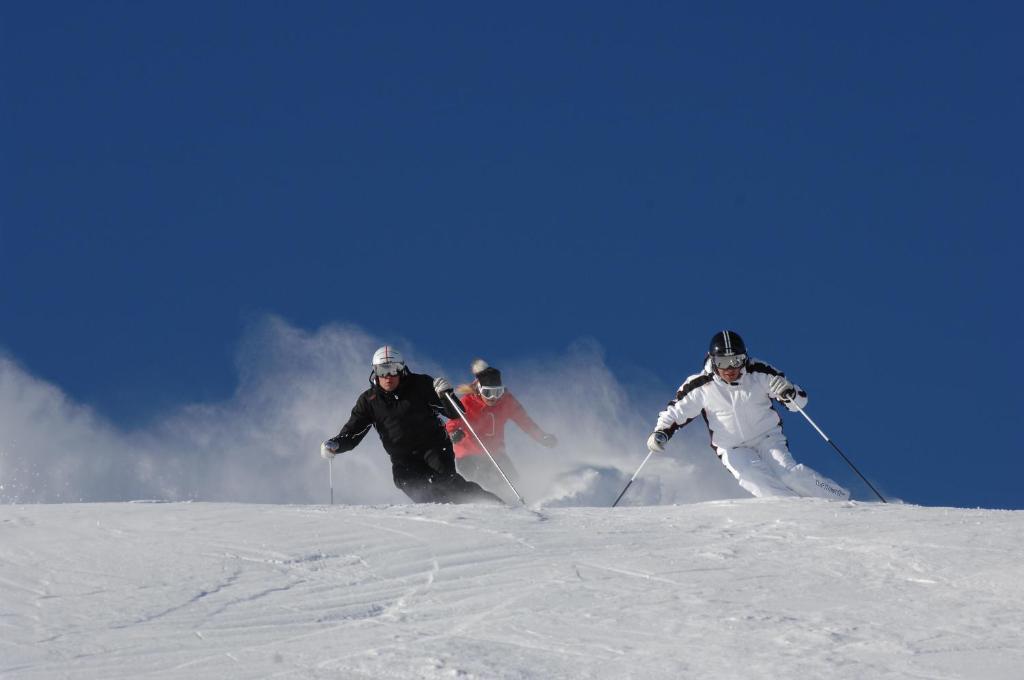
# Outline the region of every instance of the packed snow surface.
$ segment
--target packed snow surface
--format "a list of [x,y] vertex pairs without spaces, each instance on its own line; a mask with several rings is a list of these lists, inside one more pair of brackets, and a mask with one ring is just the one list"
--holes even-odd
[[675,506],[528,509],[487,506],[309,506],[179,503],[9,505],[0,507],[0,677],[7,678],[531,678],[923,678],[1020,679],[1024,663],[1024,513],[793,499],[748,499]]

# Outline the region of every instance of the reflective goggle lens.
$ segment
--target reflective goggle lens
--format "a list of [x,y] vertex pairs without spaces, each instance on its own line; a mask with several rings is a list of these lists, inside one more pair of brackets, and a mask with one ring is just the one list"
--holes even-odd
[[383,364],[378,364],[374,366],[374,372],[376,376],[381,377],[392,375],[398,375],[404,367],[404,364],[398,363],[385,363]]
[[739,355],[719,356],[711,357],[715,367],[722,369],[737,368],[742,367],[747,362],[747,355],[743,354],[737,354]]
[[505,386],[494,386],[490,387],[486,386],[481,386],[479,389],[482,396],[486,399],[498,399],[505,393]]

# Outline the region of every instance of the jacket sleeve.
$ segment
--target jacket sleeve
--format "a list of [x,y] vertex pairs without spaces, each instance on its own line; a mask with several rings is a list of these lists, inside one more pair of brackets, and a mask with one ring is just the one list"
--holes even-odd
[[348,452],[355,448],[365,436],[373,424],[373,419],[365,395],[361,395],[352,410],[350,418],[342,428],[338,435],[331,439],[339,445],[338,453]]
[[783,404],[786,408],[792,412],[798,411],[797,406],[804,408],[809,401],[807,392],[794,383],[792,383],[796,391],[796,398],[788,402],[780,400],[779,395],[772,393],[769,385],[772,377],[777,375],[785,377],[784,373],[766,362],[758,360],[753,360],[750,366],[751,375],[756,376],[767,393],[770,398],[778,401]]
[[512,394],[508,393],[503,398],[512,400],[509,406],[509,416],[519,427],[536,441],[540,442],[546,434],[526,412],[524,408]]
[[694,376],[683,383],[677,392],[676,396],[659,415],[654,430],[663,432],[670,437],[679,429],[687,424],[700,415],[704,407],[704,393],[700,386],[710,381],[710,377],[700,376]]

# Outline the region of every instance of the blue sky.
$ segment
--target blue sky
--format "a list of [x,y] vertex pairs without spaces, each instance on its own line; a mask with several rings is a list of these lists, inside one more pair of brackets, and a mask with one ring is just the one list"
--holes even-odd
[[[237,356],[248,330],[270,314],[308,331],[339,323],[412,345],[454,374],[478,354],[508,364],[557,358],[579,340],[596,342],[630,398],[656,410],[698,366],[711,334],[725,326],[741,332],[754,354],[779,366],[812,394],[808,410],[872,480],[894,495],[923,504],[1020,508],[1022,398],[1012,375],[1004,375],[1020,331],[1020,211],[1024,67],[1017,31],[1023,12],[1011,4],[859,3],[850,6],[721,4],[705,9],[674,3],[360,4],[355,3],[6,3],[0,16],[0,352],[125,430],[144,427],[171,408],[228,399],[238,387]],[[813,462],[832,455],[804,422],[786,419],[796,458]]]

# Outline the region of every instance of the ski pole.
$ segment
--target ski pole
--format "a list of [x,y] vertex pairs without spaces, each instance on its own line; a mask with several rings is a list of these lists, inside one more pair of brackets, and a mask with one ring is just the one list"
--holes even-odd
[[822,437],[827,442],[833,447],[850,467],[867,485],[879,498],[883,503],[887,503],[887,501],[857,468],[852,462],[841,450],[822,430],[794,400],[792,403],[797,409]]
[[459,413],[460,418],[470,431],[482,449],[490,460],[495,466],[501,476],[511,489],[518,499],[521,504],[525,506],[525,501],[501,468],[470,424],[466,416],[456,403],[450,392],[446,392],[445,395],[451,403],[453,408]]
[[330,502],[332,506],[334,503],[333,474],[333,457],[329,459],[329,473],[330,495]]
[[651,456],[654,452],[653,450],[649,450],[649,452],[628,482],[611,507],[615,508],[638,475]]

